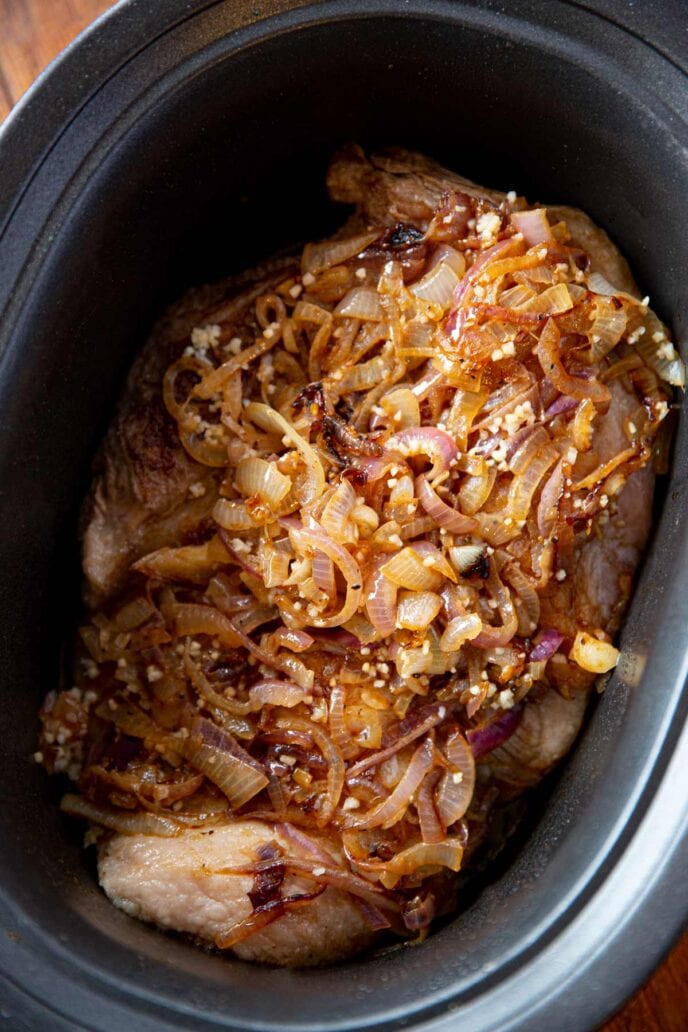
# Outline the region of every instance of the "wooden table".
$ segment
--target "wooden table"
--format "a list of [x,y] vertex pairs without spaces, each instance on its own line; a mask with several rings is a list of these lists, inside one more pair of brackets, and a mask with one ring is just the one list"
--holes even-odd
[[[112,0],[0,0],[0,122],[35,78],[56,54],[68,44],[73,37],[99,15],[113,5]],[[618,1015],[604,1027],[603,1032],[688,1032],[688,936],[687,934],[654,976]]]

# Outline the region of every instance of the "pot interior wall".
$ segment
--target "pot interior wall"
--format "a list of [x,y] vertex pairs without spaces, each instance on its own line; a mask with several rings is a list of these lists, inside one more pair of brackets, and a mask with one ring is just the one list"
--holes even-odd
[[[17,324],[3,372],[3,477],[5,681],[0,715],[3,825],[2,879],[25,920],[34,920],[92,970],[106,960],[110,977],[127,979],[135,966],[139,993],[173,993],[183,977],[183,1005],[238,1025],[287,1019],[275,1002],[285,999],[290,1019],[325,1029],[329,1022],[360,1023],[446,995],[457,978],[467,987],[484,977],[484,964],[515,951],[553,902],[553,871],[578,817],[603,791],[604,772],[635,720],[650,719],[622,679],[617,680],[595,714],[584,744],[567,768],[564,788],[543,805],[542,819],[512,869],[457,920],[420,949],[330,971],[270,975],[226,959],[210,958],[123,917],[106,903],[95,884],[90,863],[55,809],[56,790],[32,763],[39,700],[57,682],[60,644],[78,612],[76,514],[97,446],[110,418],[128,366],[155,317],[182,288],[244,268],[277,250],[326,233],[343,217],[325,198],[324,173],[329,155],[347,139],[369,146],[399,144],[425,151],[476,180],[537,199],[578,204],[605,226],[630,257],[640,283],[680,335],[686,302],[686,234],[673,215],[672,198],[688,191],[685,165],[675,162],[669,134],[648,113],[619,70],[596,66],[542,38],[521,37],[508,20],[480,26],[391,16],[331,23],[279,33],[236,52],[218,30],[192,59],[190,36],[183,36],[177,67],[158,82],[155,102],[144,93],[104,135],[66,194],[54,236]],[[626,637],[647,654],[652,632],[637,606]]]

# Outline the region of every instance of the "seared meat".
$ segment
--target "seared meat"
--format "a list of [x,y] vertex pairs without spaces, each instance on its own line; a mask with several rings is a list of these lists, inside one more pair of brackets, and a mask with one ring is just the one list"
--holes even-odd
[[[295,258],[277,261],[212,287],[193,290],[164,316],[133,366],[114,422],[105,440],[91,497],[84,512],[83,553],[87,605],[98,612],[84,639],[97,663],[87,657],[101,706],[88,729],[86,694],[78,701],[80,718],[72,759],[86,741],[99,771],[81,790],[93,792],[92,803],[135,810],[140,802],[165,804],[169,784],[182,793],[186,760],[192,768],[190,782],[199,771],[212,785],[214,804],[225,787],[213,773],[214,756],[207,739],[190,750],[186,720],[201,710],[206,731],[213,720],[224,728],[210,742],[242,740],[219,757],[223,766],[229,754],[243,772],[237,779],[264,771],[270,774],[269,799],[256,813],[273,806],[280,812],[303,804],[304,824],[321,829],[313,834],[319,846],[377,887],[378,872],[386,871],[380,882],[393,893],[404,876],[384,869],[403,849],[403,831],[395,838],[399,815],[416,806],[410,823],[412,835],[421,835],[434,845],[443,840],[453,858],[444,866],[457,871],[463,849],[471,853],[471,811],[456,804],[464,768],[454,769],[445,757],[463,755],[457,744],[482,704],[494,698],[486,721],[515,704],[508,674],[498,686],[488,680],[487,665],[494,671],[502,652],[509,650],[520,675],[527,666],[528,635],[547,628],[566,644],[556,655],[548,656],[547,677],[524,703],[523,719],[511,738],[481,761],[490,778],[508,795],[534,785],[568,752],[580,727],[594,673],[576,665],[567,653],[581,627],[605,641],[617,630],[630,595],[633,576],[649,532],[654,477],[650,466],[640,463],[612,502],[594,483],[585,502],[567,514],[568,522],[557,538],[543,533],[542,570],[535,570],[527,543],[522,548],[507,534],[490,549],[481,541],[477,560],[458,577],[445,556],[444,567],[432,564],[449,530],[470,552],[469,535],[481,525],[461,512],[447,515],[443,492],[452,485],[451,505],[458,508],[460,478],[452,479],[459,460],[453,457],[431,491],[427,483],[423,502],[413,493],[430,474],[422,471],[426,455],[434,469],[435,453],[416,448],[411,436],[400,441],[399,422],[411,411],[410,429],[443,426],[457,385],[469,395],[480,389],[464,369],[451,368],[456,380],[433,397],[431,341],[435,347],[439,337],[424,337],[422,319],[408,365],[388,381],[389,327],[376,334],[376,323],[397,318],[390,294],[370,299],[381,276],[397,263],[399,280],[407,284],[432,271],[434,261],[448,239],[465,251],[453,250],[455,299],[462,289],[458,284],[474,263],[480,262],[490,246],[486,238],[514,232],[508,221],[512,213],[525,210],[525,202],[475,185],[417,154],[395,149],[369,158],[356,146],[343,150],[331,164],[327,180],[332,199],[355,205],[355,212],[335,240],[361,234],[366,241],[357,254],[354,247],[341,262],[322,260],[320,290],[297,317],[296,310],[317,278],[309,272],[302,274]],[[230,946],[243,959],[288,966],[329,962],[349,956],[375,943],[377,935],[361,901],[343,890],[285,870],[279,873],[279,894],[272,901],[278,911],[280,897],[316,894],[293,909],[287,907],[270,923],[234,943],[230,933],[258,911],[254,873],[220,873],[228,868],[254,867],[274,847],[281,856],[295,855],[293,842],[279,833],[279,822],[244,818],[251,792],[226,814],[228,823],[202,829],[186,827],[177,837],[161,838],[140,834],[106,833],[99,841],[99,878],[109,898],[130,915],[189,934],[206,943]],[[260,405],[247,435],[237,435],[238,457],[261,456],[258,467],[245,474],[260,481],[254,491],[238,490],[232,479],[237,463],[206,465],[194,460],[180,441],[180,429],[162,395],[166,370],[189,350],[192,332],[211,330],[224,349],[207,361],[210,377],[220,377],[226,362],[231,365],[232,343],[238,337],[250,341],[273,332],[266,318],[257,327],[256,299],[273,290],[270,312],[282,308],[284,324],[292,335],[281,356],[281,411],[296,412],[307,443],[292,447],[283,418],[276,428],[267,405]],[[427,513],[434,515],[433,542],[419,541],[427,552],[415,556],[419,584],[425,577],[424,601],[444,621],[433,641],[434,650],[444,630],[461,623],[472,604],[480,608],[479,626],[462,638],[455,654],[466,644],[471,658],[431,669],[423,665],[431,644],[422,638],[429,624],[415,626],[412,615],[397,625],[383,607],[409,601],[410,591],[401,577],[382,598],[374,596],[381,579],[380,561],[423,535],[421,530],[409,530],[412,520],[428,521]],[[609,381],[609,401],[595,408],[590,426],[595,438],[575,476],[584,477],[628,448],[629,426],[642,424],[642,407],[630,377],[624,374]],[[520,296],[513,340],[505,341],[503,353],[493,340],[484,363],[489,365],[485,398],[489,398],[502,376],[502,359],[513,358],[538,393],[538,419],[545,425],[542,409],[564,395],[535,364],[533,343],[547,315],[525,309]],[[581,212],[568,208],[549,207],[549,224],[565,221],[569,231],[547,241],[568,260],[562,241],[587,253],[592,267],[617,288],[638,297],[628,266],[608,237]],[[521,612],[518,636],[513,629],[505,651],[493,641],[510,615],[503,603],[504,587],[497,575],[523,559],[527,574],[514,589],[543,580],[537,601],[542,610],[530,629]],[[275,371],[271,356],[251,382],[239,374],[235,416],[227,416],[221,396],[226,384],[193,400],[204,418],[214,405],[226,426],[237,428],[242,404],[257,400],[253,389],[260,379],[263,401],[273,398]],[[424,866],[403,869],[412,879],[404,888],[410,908],[407,929],[423,934],[436,909],[431,894],[423,898]],[[508,469],[508,439],[499,440],[500,459],[491,460],[494,477],[483,503],[493,489],[496,500],[487,515],[499,515],[508,497],[510,480],[524,471]],[[380,604],[377,611],[352,608],[338,627],[334,603],[346,582],[346,601],[362,591]],[[304,483],[319,486],[312,464],[303,472],[315,449],[323,444],[320,492],[331,492],[304,505],[293,499]],[[376,822],[377,811],[403,784],[404,765],[419,773],[404,804]],[[100,616],[143,585],[147,576],[147,602],[109,623]],[[354,295],[354,314],[329,335],[334,307]],[[274,728],[253,703],[253,696],[269,700],[274,691],[286,693],[268,704],[281,714]],[[357,795],[345,793],[345,763],[355,759],[361,766]],[[323,551],[322,527],[348,527],[348,533],[329,552]],[[351,374],[357,409],[344,394],[332,405],[327,394]],[[164,755],[179,781],[151,781],[151,770]],[[323,830],[322,801],[336,783],[333,826]],[[467,477],[483,453],[467,446],[467,434],[461,451],[467,464],[458,471]],[[139,692],[146,702],[133,718],[118,694],[123,685],[134,700]],[[117,757],[131,754],[131,771],[146,774],[137,788],[125,777]],[[374,654],[376,648],[400,629],[405,636],[388,655]],[[279,496],[279,519],[261,521],[272,492]],[[326,731],[341,751],[339,772],[321,738]],[[348,689],[358,693],[354,715],[345,718],[343,697]],[[573,372],[577,386],[600,371],[600,363]],[[213,548],[201,561],[198,549],[178,551],[184,545],[204,545],[212,540]],[[578,280],[570,283],[578,300],[584,294],[582,271],[573,268]],[[562,433],[551,456],[552,465],[565,459]],[[540,255],[528,263],[522,237],[510,238],[520,243],[519,257],[527,260],[520,269],[532,269]],[[297,557],[289,551],[296,537],[312,536]],[[291,738],[284,738],[295,707],[302,716]],[[428,385],[416,392],[424,361],[431,370]],[[435,320],[449,341],[446,306]],[[238,626],[241,616],[259,614],[246,633]],[[348,672],[341,697],[335,698],[340,668]],[[529,423],[516,423],[516,433],[526,433],[537,417],[531,409]],[[247,530],[255,536],[247,547],[232,535]],[[130,649],[127,661],[111,650],[119,639],[127,639],[118,649]],[[329,595],[336,616],[319,619]],[[383,407],[391,388],[401,388],[387,413]],[[487,598],[484,592],[497,581],[503,594]],[[473,759],[464,757],[467,779],[474,777]],[[341,355],[340,368],[327,368],[331,354]],[[571,487],[577,454],[569,463],[567,489]],[[109,718],[117,725],[109,740],[103,728]],[[569,331],[574,341],[585,329],[580,322]],[[385,465],[388,445],[396,437],[392,461]],[[176,581],[183,582],[178,596],[166,586]],[[372,537],[386,520],[388,536]],[[207,594],[200,589],[221,569]],[[290,446],[290,454],[278,453],[279,441]],[[172,820],[179,809],[176,803],[164,815]],[[420,797],[424,800],[423,819],[416,817]],[[404,741],[405,749],[395,755],[394,741]],[[382,749],[383,758],[369,762],[375,749]],[[444,827],[439,823],[442,813],[453,815]],[[300,661],[316,654],[311,669]],[[383,495],[388,488],[401,496],[401,500]],[[405,476],[394,468],[408,460]],[[487,428],[474,441],[490,440]],[[291,589],[308,587],[303,599]],[[183,577],[183,570],[195,564],[193,575]],[[342,483],[344,487],[334,504],[333,493]],[[182,745],[172,735],[187,732]],[[400,670],[392,686],[394,662]],[[312,622],[299,622],[305,610]],[[557,283],[553,276],[536,284]],[[402,677],[401,658],[409,665]],[[283,682],[301,676],[298,685]],[[503,429],[489,429],[494,439]],[[322,562],[316,578],[315,558]],[[538,528],[532,511],[527,519]],[[348,340],[346,324],[354,323]],[[185,642],[173,644],[174,633]],[[418,726],[426,737],[414,736]],[[294,772],[301,780],[287,781]],[[436,462],[441,465],[441,442]],[[385,364],[384,374],[374,367]],[[147,692],[155,696],[151,706]]]
[[192,460],[182,446],[175,424],[163,404],[162,384],[165,371],[187,348],[193,328],[202,325],[220,325],[229,336],[241,331],[244,318],[254,300],[295,265],[292,259],[281,259],[212,286],[192,289],[162,317],[131,369],[115,419],[108,432],[96,464],[96,479],[83,513],[83,567],[86,578],[86,600],[93,609],[121,591],[133,561],[161,547],[185,544],[208,517],[217,499],[218,479],[212,470]]
[[[116,835],[99,849],[99,874],[101,885],[113,903],[130,915],[154,923],[163,928],[181,930],[210,943],[251,915],[253,907],[248,895],[254,882],[251,875],[214,873],[224,869],[254,863],[259,849],[273,843],[282,844],[278,833],[262,822],[244,820],[206,830],[187,830],[179,838],[166,839],[140,835]],[[242,959],[283,966],[304,966],[335,961],[370,946],[376,938],[354,898],[330,886],[317,899],[295,908],[233,948]],[[281,889],[284,896],[312,893],[314,882],[288,875]]]

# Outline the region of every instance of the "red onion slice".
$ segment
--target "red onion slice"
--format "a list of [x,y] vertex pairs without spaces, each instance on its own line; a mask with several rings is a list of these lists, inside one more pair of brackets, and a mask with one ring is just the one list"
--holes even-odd
[[543,243],[555,243],[548,220],[546,209],[539,208],[530,210],[511,213],[511,221],[517,231],[521,233],[526,243],[530,247]]
[[524,706],[520,704],[507,711],[502,716],[481,728],[474,730],[469,730],[466,735],[475,759],[479,759],[499,746],[509,739],[520,723]]
[[477,529],[479,523],[471,517],[466,516],[443,501],[428,483],[425,476],[419,475],[416,479],[416,492],[422,506],[426,513],[433,518],[438,525],[458,534],[465,534],[470,533]]
[[544,421],[548,421],[558,415],[575,409],[578,403],[574,398],[561,394],[545,411],[543,418]]
[[539,662],[548,660],[555,654],[564,640],[565,636],[555,629],[546,629],[539,635],[538,640],[530,652],[528,658],[529,662]]
[[381,635],[386,636],[392,635],[396,629],[397,595],[397,586],[381,573],[380,568],[389,558],[385,555],[376,561],[366,581],[365,590],[365,606],[368,617],[375,628]]
[[389,827],[401,819],[414,794],[421,784],[425,776],[434,766],[434,745],[429,737],[421,743],[414,753],[401,779],[389,796],[365,814],[358,816],[347,815],[345,826],[359,828]]
[[417,428],[407,428],[391,436],[386,445],[386,450],[399,452],[404,458],[411,458],[417,456],[425,456],[433,463],[428,475],[433,478],[444,472],[448,471],[450,464],[458,455],[458,448],[454,440],[449,433],[436,427],[425,426]]
[[565,484],[563,459],[556,466],[542,488],[537,510],[537,523],[539,532],[544,539],[548,538],[555,526],[559,515],[559,505]]
[[389,730],[383,739],[383,743],[387,743],[383,749],[359,761],[350,768],[347,773],[347,781],[351,781],[369,768],[377,766],[425,733],[442,722],[447,716],[447,707],[441,703],[436,705],[424,707],[415,710],[395,727]]
[[281,706],[291,709],[305,700],[309,695],[309,691],[293,683],[272,679],[265,679],[254,684],[249,691],[249,696],[253,707],[260,709],[263,705]]

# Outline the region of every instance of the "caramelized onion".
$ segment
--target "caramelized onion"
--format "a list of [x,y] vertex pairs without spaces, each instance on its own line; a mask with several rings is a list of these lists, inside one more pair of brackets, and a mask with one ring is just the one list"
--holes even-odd
[[313,527],[290,530],[290,536],[297,546],[321,552],[330,558],[334,564],[341,572],[347,584],[346,597],[341,610],[330,616],[318,616],[311,621],[317,627],[332,627],[345,623],[357,611],[362,593],[362,576],[359,566],[348,551],[341,545],[336,542],[315,523]]
[[439,817],[446,830],[464,816],[472,800],[475,786],[475,766],[474,753],[471,747],[458,731],[449,736],[445,750],[449,770],[444,773],[436,792],[436,804]]
[[474,758],[478,759],[495,749],[509,739],[519,725],[523,714],[523,705],[517,705],[506,711],[503,715],[475,730],[468,730],[467,736]]
[[578,400],[588,398],[597,405],[607,404],[611,397],[609,390],[602,384],[593,380],[586,380],[570,375],[566,370],[562,362],[559,346],[560,342],[560,333],[553,319],[549,319],[538,341],[536,352],[544,374],[560,392]]
[[421,475],[416,478],[416,491],[418,498],[426,512],[433,518],[438,525],[459,534],[470,533],[477,529],[477,521],[452,508],[440,499],[438,495],[428,483],[425,476]]
[[514,212],[510,216],[511,222],[519,233],[521,233],[525,241],[529,247],[544,243],[555,243],[548,220],[546,209],[539,208],[524,211]]
[[434,745],[429,737],[415,751],[401,779],[391,794],[382,802],[360,817],[348,815],[345,822],[345,826],[360,828],[390,827],[399,820],[407,808],[414,793],[434,764]]
[[202,773],[226,795],[233,809],[238,809],[266,787],[269,780],[260,764],[249,755],[235,740],[232,736],[206,718],[197,717],[193,724],[188,738],[180,740],[179,747],[190,764]]
[[396,452],[406,458],[412,458],[418,456],[424,456],[430,460],[432,465],[428,475],[431,479],[448,470],[452,461],[458,456],[458,449],[454,440],[447,432],[435,427],[427,427],[411,428],[400,431],[389,438],[386,446],[388,450]]
[[67,794],[61,800],[60,807],[62,811],[72,816],[79,817],[122,834],[139,834],[163,837],[177,837],[185,828],[173,819],[148,812],[132,812],[93,804],[81,797],[73,794]]
[[456,872],[460,870],[463,857],[463,844],[456,839],[446,839],[442,842],[432,844],[418,843],[400,852],[391,860],[386,862],[357,860],[355,865],[366,872],[377,874],[385,888],[394,888],[403,877],[415,874],[420,870],[444,867]]

